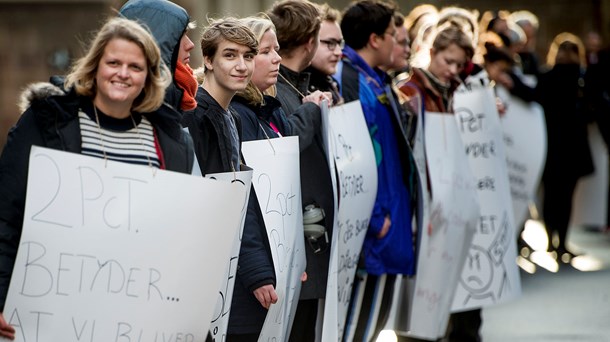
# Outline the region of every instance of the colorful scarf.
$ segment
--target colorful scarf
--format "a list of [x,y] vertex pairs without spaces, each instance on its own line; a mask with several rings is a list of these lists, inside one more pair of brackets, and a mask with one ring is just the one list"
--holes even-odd
[[197,90],[198,85],[192,69],[188,65],[181,63],[183,62],[178,61],[176,66],[175,75],[175,80],[178,87],[184,90],[183,96],[181,102],[181,109],[186,111],[195,109],[197,105],[195,98]]

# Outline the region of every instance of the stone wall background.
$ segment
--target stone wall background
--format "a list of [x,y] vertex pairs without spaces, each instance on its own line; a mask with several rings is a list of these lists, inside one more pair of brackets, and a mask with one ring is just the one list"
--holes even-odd
[[[0,0],[0,150],[4,146],[8,130],[17,121],[19,114],[16,103],[20,92],[27,84],[37,81],[47,81],[50,75],[66,73],[70,62],[83,54],[85,44],[104,20],[123,4],[126,0]],[[538,52],[543,60],[549,43],[556,34],[567,30],[581,36],[593,29],[602,33],[606,43],[610,41],[610,0],[514,0],[510,1],[472,0],[449,1],[443,0],[426,1],[439,7],[455,5],[480,11],[505,9],[511,11],[526,9],[538,15],[540,22],[538,41]],[[271,6],[274,0],[174,0],[186,9],[202,28],[208,17],[215,18],[225,15],[244,16],[263,11]],[[398,0],[401,12],[406,13],[421,2]],[[336,0],[327,2],[338,9],[343,9],[351,0]],[[191,59],[192,66],[198,66],[201,62],[200,52],[196,48]],[[200,30],[196,29],[191,33],[191,37],[198,46]]]

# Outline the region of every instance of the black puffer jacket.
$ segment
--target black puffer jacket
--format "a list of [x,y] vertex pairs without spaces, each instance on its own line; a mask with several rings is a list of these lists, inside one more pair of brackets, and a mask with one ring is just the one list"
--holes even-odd
[[[19,242],[23,221],[30,150],[33,145],[75,153],[81,153],[81,134],[78,116],[78,110],[87,106],[91,107],[91,98],[76,95],[73,91],[65,95],[60,88],[47,83],[39,83],[25,91],[32,103],[9,133],[8,140],[0,158],[0,310],[3,310]],[[152,124],[163,154],[162,162],[168,170],[186,173],[190,173],[195,162],[191,137],[183,131],[176,119],[176,111],[165,105],[155,112],[143,114]]]

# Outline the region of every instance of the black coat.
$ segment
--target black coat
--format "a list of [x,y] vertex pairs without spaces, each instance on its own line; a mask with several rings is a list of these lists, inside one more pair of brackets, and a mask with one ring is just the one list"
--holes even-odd
[[314,254],[312,248],[306,243],[305,247],[307,264],[306,271],[309,279],[303,283],[299,299],[314,299],[325,298],[330,256],[330,241],[334,219],[334,211],[333,192],[330,172],[325,152],[321,130],[320,107],[313,103],[302,103],[302,97],[293,87],[297,88],[303,94],[307,94],[309,79],[309,73],[296,73],[281,65],[280,74],[284,77],[280,77],[277,86],[277,97],[292,126],[292,133],[299,136],[300,154],[300,166],[302,201],[303,208],[310,204],[318,205],[324,210],[326,215],[323,223],[326,228],[329,239],[329,245],[324,252]]
[[320,71],[312,66],[311,66],[304,70],[310,74],[309,87],[309,91],[312,92],[319,90],[323,92],[330,92],[332,96],[333,103],[336,104],[340,103],[342,99],[338,86],[338,83],[329,75],[324,74]]
[[[233,171],[232,160],[232,151],[231,138],[229,129],[226,125],[224,119],[226,112],[218,103],[204,88],[200,86],[196,96],[197,108],[192,111],[185,112],[182,118],[182,125],[188,128],[193,140],[198,163],[203,175],[211,173],[228,172]],[[238,132],[240,144],[239,149],[241,155],[241,121],[239,117],[233,110],[228,109],[234,120]]]
[[583,74],[578,64],[558,64],[547,72],[540,75],[537,87],[538,100],[544,109],[546,121],[548,142],[547,157],[543,178],[554,177],[564,177],[577,178],[592,173],[594,169],[588,138],[588,115],[584,102],[584,87]]
[[[9,133],[8,140],[0,158],[0,310],[3,309],[20,238],[23,221],[30,150],[33,145],[75,153],[81,153],[81,134],[77,110],[91,105],[91,98],[78,96],[74,93],[63,94],[59,88],[46,84],[44,88],[33,90],[31,106],[23,114]],[[155,112],[143,114],[152,123],[163,154],[163,162],[167,170],[190,173],[194,164],[192,139],[181,128],[176,119],[177,114],[171,107],[164,105]],[[49,96],[48,89],[52,89],[55,95]]]
[[[256,194],[252,186],[244,227],[240,250],[237,275],[236,276],[229,320],[228,334],[249,334],[260,333],[268,312],[253,295],[253,291],[264,285],[276,285],[276,279],[272,257],[265,224]],[[279,102],[271,97],[266,97],[266,106],[255,106],[250,104],[242,97],[234,96],[231,106],[241,118],[243,133],[242,137],[243,141],[259,140],[278,137],[274,130],[270,127],[269,122],[273,122],[283,136],[290,134],[290,128],[284,116],[280,114],[281,108]]]

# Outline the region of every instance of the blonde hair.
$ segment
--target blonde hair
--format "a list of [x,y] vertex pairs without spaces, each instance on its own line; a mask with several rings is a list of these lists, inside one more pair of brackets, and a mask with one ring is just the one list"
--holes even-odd
[[147,74],[144,87],[141,93],[134,101],[131,110],[144,113],[154,111],[162,105],[165,95],[165,91],[171,80],[171,73],[164,63],[159,49],[153,37],[148,30],[136,22],[125,18],[116,17],[108,20],[95,36],[86,55],[75,62],[66,78],[64,86],[68,89],[73,87],[78,95],[94,97],[97,91],[97,87],[95,81],[100,61],[109,42],[115,39],[123,39],[138,45],[142,51],[146,60]]
[[338,23],[341,19],[341,15],[340,11],[332,7],[326,3],[323,4],[319,6],[320,10],[321,16],[322,21],[329,21],[334,23]]
[[[266,14],[262,14],[258,17],[247,17],[240,20],[243,24],[251,30],[259,43],[266,32],[270,30],[275,31],[275,26],[271,20],[262,16]],[[263,104],[264,101],[262,92],[254,84],[251,79],[250,81],[244,90],[236,92],[238,95],[248,100],[252,104]],[[265,93],[275,95],[275,85],[273,85],[271,90],[268,89]]]
[[586,67],[586,61],[585,48],[580,38],[573,34],[568,32],[564,32],[557,35],[553,40],[549,48],[547,55],[546,62],[549,67],[553,67],[556,63],[556,59],[560,46],[569,43],[573,44],[577,49],[579,59],[579,63],[582,68]]
[[538,18],[536,15],[529,11],[525,10],[519,10],[521,11],[517,11],[510,14],[510,19],[515,23],[521,26],[523,23],[527,23],[531,24],[537,31],[539,28],[539,23]]
[[404,25],[409,32],[409,36],[412,37],[411,47],[412,51],[409,63],[412,67],[421,68],[426,68],[430,62],[430,54],[429,52],[435,32],[435,28],[438,22],[439,16],[437,8],[432,5],[423,4],[414,8],[405,19]]
[[404,25],[407,29],[411,40],[415,41],[416,37],[419,35],[421,30],[430,27],[431,25],[435,25],[438,21],[438,9],[434,5],[428,4],[422,4],[413,8],[405,18],[404,21]]
[[476,9],[472,11],[456,6],[443,7],[439,12],[438,26],[441,26],[447,22],[450,22],[459,27],[469,36],[474,46],[478,45],[479,31],[479,26],[478,21],[479,13]]
[[474,47],[470,36],[461,28],[452,23],[448,22],[440,26],[432,44],[432,48],[439,52],[445,50],[454,44],[463,50],[470,61],[474,54]]

